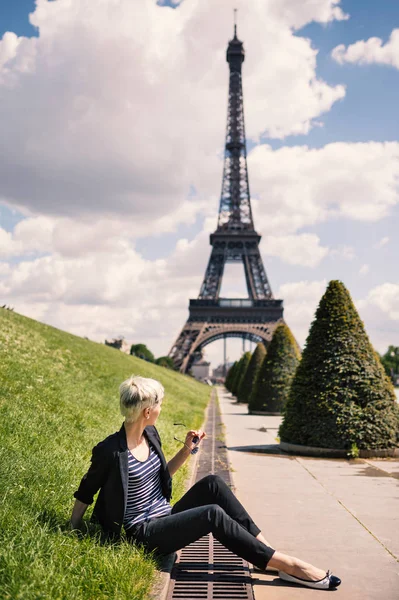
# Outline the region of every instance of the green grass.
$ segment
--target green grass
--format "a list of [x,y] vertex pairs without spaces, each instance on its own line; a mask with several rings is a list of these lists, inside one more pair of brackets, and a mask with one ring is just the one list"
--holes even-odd
[[[122,419],[119,412],[118,385],[133,373],[161,380],[166,392],[162,412],[157,424],[167,460],[182,446],[174,441],[173,421],[180,421],[195,429],[201,425],[210,393],[209,388],[190,378],[124,354],[114,349],[79,338],[0,308],[0,598],[14,600],[81,600],[139,600],[147,597],[155,576],[155,562],[141,550],[124,542],[116,544],[101,544],[97,535],[90,527],[90,534],[79,537],[66,528],[74,501],[73,494],[89,465],[92,446],[121,427]],[[187,463],[174,477],[173,504],[184,493],[189,467]]]

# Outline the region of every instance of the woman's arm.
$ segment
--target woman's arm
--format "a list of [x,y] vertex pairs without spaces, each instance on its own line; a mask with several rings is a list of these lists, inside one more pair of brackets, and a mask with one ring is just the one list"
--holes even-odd
[[183,448],[179,450],[177,454],[168,462],[167,467],[172,478],[175,473],[184,463],[188,458],[190,456],[191,450],[183,445]]
[[80,526],[81,522],[82,519],[85,513],[88,506],[88,504],[86,504],[76,499],[75,502],[72,512],[70,523],[72,529],[76,529]]
[[88,505],[92,504],[95,495],[104,484],[108,476],[110,465],[110,455],[107,449],[107,445],[102,442],[93,448],[90,467],[87,472],[83,477],[80,483],[78,490],[74,493],[74,497],[83,504]]
[[[206,436],[206,432],[190,430],[186,435],[186,439],[184,445],[172,459],[168,463],[168,468],[171,478],[177,470],[183,465],[190,455],[193,448],[199,444],[202,439]],[[199,439],[198,443],[193,443],[193,439],[196,435]]]

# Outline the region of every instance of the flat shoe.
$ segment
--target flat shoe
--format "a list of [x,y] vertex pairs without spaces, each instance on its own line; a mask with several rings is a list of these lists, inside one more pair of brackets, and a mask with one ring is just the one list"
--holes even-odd
[[321,579],[316,581],[312,581],[299,578],[288,574],[282,571],[279,571],[278,574],[280,578],[286,581],[306,586],[311,588],[318,589],[333,589],[337,587],[341,584],[341,580],[337,577],[333,575],[330,575],[330,571],[327,572],[325,577]]

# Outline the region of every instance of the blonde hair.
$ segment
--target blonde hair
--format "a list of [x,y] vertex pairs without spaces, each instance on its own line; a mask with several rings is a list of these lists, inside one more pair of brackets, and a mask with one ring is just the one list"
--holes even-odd
[[142,410],[148,407],[152,408],[160,403],[164,396],[164,389],[160,382],[156,380],[132,375],[129,379],[125,380],[119,387],[120,399],[120,409],[121,413],[125,418],[125,422],[133,422],[137,420]]

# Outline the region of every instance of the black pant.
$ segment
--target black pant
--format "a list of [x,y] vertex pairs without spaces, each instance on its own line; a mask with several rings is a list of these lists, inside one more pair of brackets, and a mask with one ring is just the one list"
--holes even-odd
[[127,532],[128,538],[142,544],[149,550],[156,550],[162,554],[172,553],[184,547],[211,532],[224,546],[239,556],[261,569],[265,569],[275,551],[255,538],[260,531],[248,514],[229,488],[219,476],[209,475],[197,482],[173,507],[171,515],[152,519],[133,528]]

